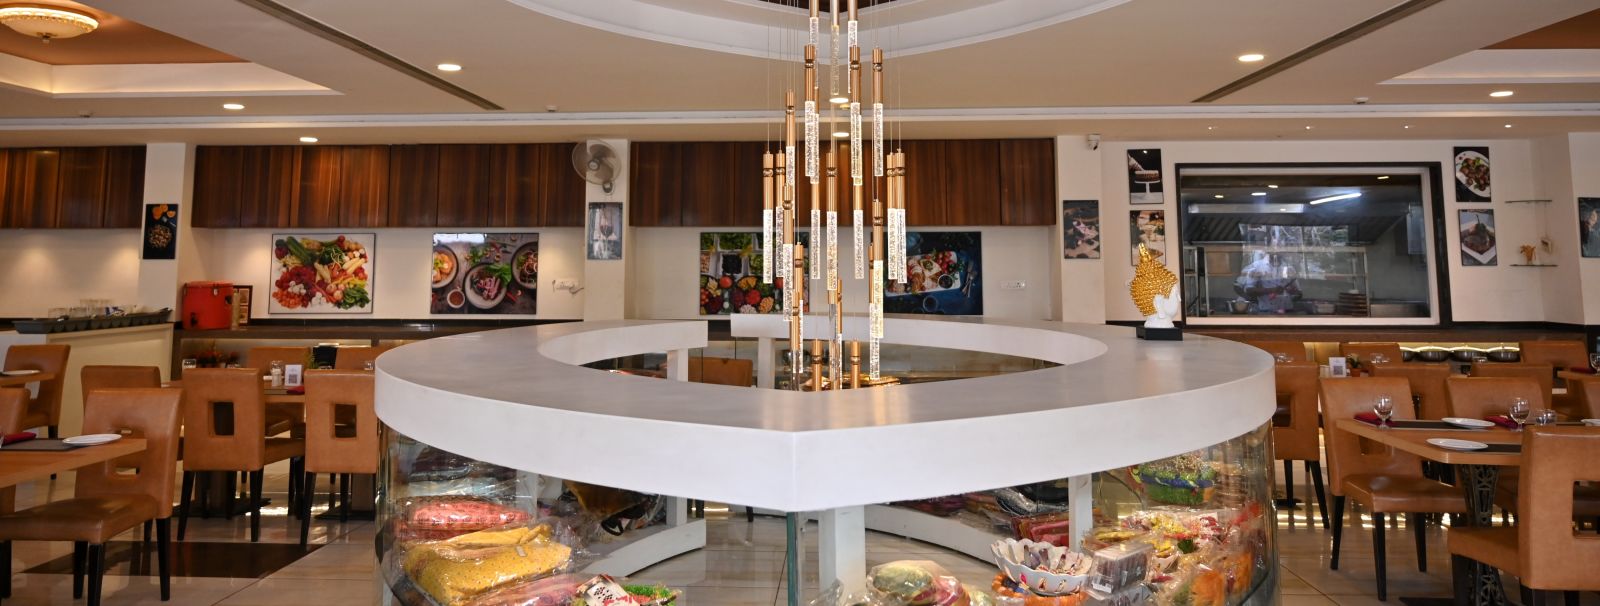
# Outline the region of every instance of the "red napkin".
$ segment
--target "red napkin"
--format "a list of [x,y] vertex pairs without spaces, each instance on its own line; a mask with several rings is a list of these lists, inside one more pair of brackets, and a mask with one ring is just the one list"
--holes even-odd
[[0,438],[0,444],[11,444],[31,440],[36,438],[36,434],[32,432],[19,432],[17,433],[7,434]]
[[1570,372],[1585,374],[1596,374],[1596,372],[1593,368],[1587,367],[1571,367],[1567,369]]
[[303,395],[305,392],[305,386],[298,386],[285,389],[287,394],[298,395]]
[[1507,416],[1503,415],[1489,415],[1484,418],[1484,420],[1495,423],[1497,425],[1503,428],[1516,430],[1519,426],[1511,419]]
[[[1380,420],[1376,413],[1372,412],[1364,412],[1355,414],[1355,419],[1359,421],[1373,425],[1380,425]],[[1393,426],[1392,419],[1387,425]]]

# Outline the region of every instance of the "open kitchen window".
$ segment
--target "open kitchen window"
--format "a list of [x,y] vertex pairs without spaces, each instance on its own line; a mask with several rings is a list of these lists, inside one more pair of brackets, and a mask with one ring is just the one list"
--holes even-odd
[[1186,319],[1191,324],[1432,324],[1438,323],[1436,265],[1432,180],[1426,167],[1354,166],[1241,167],[1178,165],[1181,255]]

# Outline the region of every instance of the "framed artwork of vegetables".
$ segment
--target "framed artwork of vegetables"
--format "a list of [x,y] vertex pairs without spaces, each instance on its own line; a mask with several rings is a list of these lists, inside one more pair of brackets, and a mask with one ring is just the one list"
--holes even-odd
[[539,233],[439,233],[433,235],[433,250],[430,259],[430,314],[508,314],[531,315],[537,313],[537,298],[539,255]]
[[[762,236],[760,232],[701,232],[700,238],[698,290],[700,315],[723,315],[737,313],[782,313],[781,279],[775,278],[772,284],[762,283],[764,262],[768,261],[762,258]],[[804,232],[796,232],[796,239],[805,244],[809,239]]]
[[373,312],[373,289],[375,233],[353,234],[323,233],[319,234],[272,234],[271,260],[268,287],[270,294],[268,314],[326,313],[331,314],[369,314]]

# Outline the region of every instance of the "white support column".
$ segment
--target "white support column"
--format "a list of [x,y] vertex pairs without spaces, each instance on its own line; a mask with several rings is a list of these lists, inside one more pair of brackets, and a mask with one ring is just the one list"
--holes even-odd
[[1060,200],[1098,200],[1102,230],[1121,225],[1126,219],[1125,202],[1116,203],[1102,199],[1102,152],[1092,148],[1085,136],[1060,136],[1056,138],[1057,177],[1057,198],[1054,211],[1058,217],[1052,240],[1054,244],[1053,258],[1058,269],[1052,276],[1052,284],[1055,288],[1052,298],[1053,318],[1068,322],[1100,324],[1106,321],[1107,289],[1111,288],[1105,281],[1105,265],[1108,261],[1126,263],[1125,252],[1103,247],[1100,259],[1063,259],[1062,224]]
[[837,581],[844,590],[845,595],[859,595],[865,590],[866,574],[865,546],[866,532],[864,508],[857,506],[823,511],[819,518],[819,587],[827,587]]
[[[634,249],[632,241],[633,234],[628,222],[629,186],[629,141],[624,139],[603,139],[616,153],[619,168],[612,182],[612,192],[606,193],[601,184],[587,184],[584,214],[585,218],[583,275],[579,279],[579,286],[583,291],[572,296],[582,297],[583,320],[591,321],[623,319],[629,315],[626,307],[629,266],[640,264],[632,258]],[[622,224],[619,228],[622,235],[623,258],[619,260],[588,260],[588,233],[591,228],[587,202],[620,202],[622,206]]]
[[775,387],[775,363],[774,340],[769,337],[758,337],[757,345],[756,379],[758,388],[771,389]]
[[140,260],[138,267],[138,284],[139,304],[155,309],[166,307],[174,309],[173,319],[177,319],[179,293],[182,282],[205,279],[204,255],[209,247],[199,239],[205,236],[190,227],[194,209],[192,203],[192,189],[194,166],[194,146],[186,143],[154,143],[147,145],[143,197],[139,211],[140,218],[144,216],[143,204],[177,204],[178,208],[177,258],[173,260]]
[[[691,350],[685,349],[672,350],[667,353],[666,379],[676,381],[688,381],[688,362]],[[672,527],[682,526],[689,523],[688,510],[688,499],[677,497],[668,497],[666,506],[667,512],[667,526]]]
[[1070,529],[1070,549],[1078,550],[1080,546],[1084,532],[1093,527],[1093,475],[1084,475],[1068,478]]

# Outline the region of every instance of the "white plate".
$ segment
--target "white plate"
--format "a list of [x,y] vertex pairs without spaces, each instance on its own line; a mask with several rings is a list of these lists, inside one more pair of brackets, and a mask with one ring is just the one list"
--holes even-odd
[[110,443],[118,440],[123,437],[119,434],[91,434],[63,439],[63,443],[75,446],[89,446]]
[[1495,426],[1495,423],[1484,420],[1469,418],[1451,417],[1447,417],[1440,420],[1453,425],[1465,428],[1475,429],[1490,428]]
[[1454,164],[1456,169],[1455,177],[1458,182],[1479,196],[1489,197],[1492,186],[1492,179],[1489,188],[1480,189],[1469,184],[1461,169],[1466,160],[1471,159],[1480,161],[1487,165],[1489,162],[1488,158],[1476,151],[1463,151],[1455,157]]
[[1472,451],[1486,449],[1488,445],[1480,442],[1443,438],[1427,439],[1427,443],[1442,448],[1461,451]]
[[1590,419],[1582,419],[1582,423],[1588,426],[1600,426],[1600,419],[1588,418]]
[[25,376],[37,374],[41,371],[38,370],[26,369],[22,369],[18,370],[9,370],[1,372],[0,373],[7,376]]

